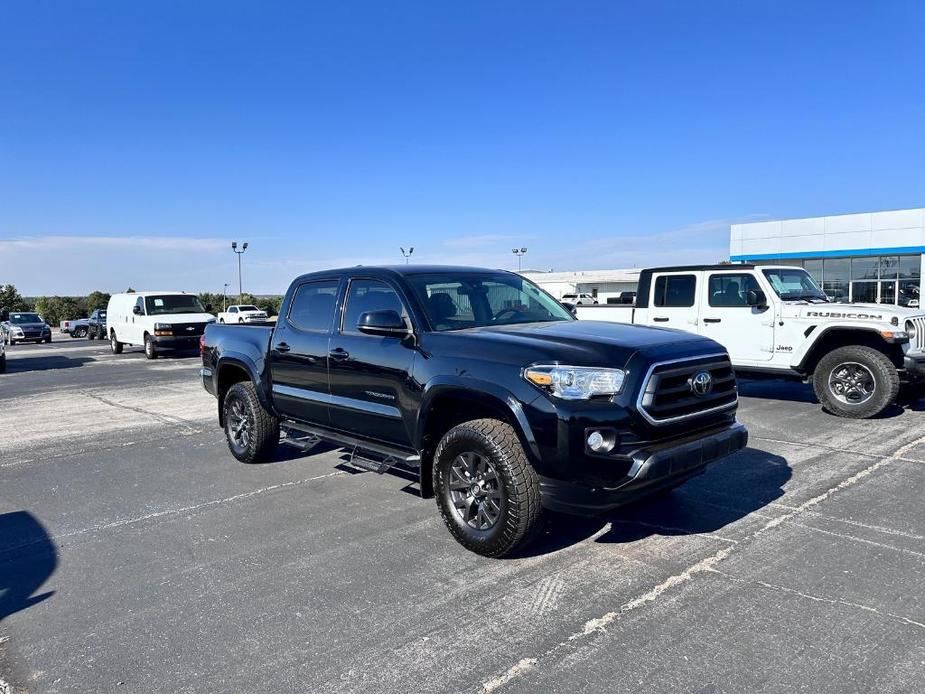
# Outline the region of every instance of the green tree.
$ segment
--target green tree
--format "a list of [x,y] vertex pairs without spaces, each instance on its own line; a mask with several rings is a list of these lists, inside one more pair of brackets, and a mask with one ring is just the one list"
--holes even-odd
[[62,320],[70,320],[78,318],[86,317],[86,311],[82,309],[80,303],[76,297],[65,297],[53,296],[51,297],[38,297],[35,304],[35,309],[49,325],[57,326]]
[[92,313],[95,310],[102,309],[106,309],[111,295],[107,293],[99,291],[93,291],[85,298],[85,306],[88,313]]
[[7,284],[0,289],[0,308],[4,308],[13,311],[23,311],[30,310],[31,306],[29,302],[21,296],[15,286],[11,284]]

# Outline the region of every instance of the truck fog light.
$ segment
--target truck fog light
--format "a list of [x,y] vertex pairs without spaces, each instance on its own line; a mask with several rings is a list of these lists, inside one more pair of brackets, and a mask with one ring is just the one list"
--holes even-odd
[[592,452],[599,453],[606,453],[612,450],[616,443],[616,434],[611,430],[591,430],[587,436],[586,442],[588,447]]

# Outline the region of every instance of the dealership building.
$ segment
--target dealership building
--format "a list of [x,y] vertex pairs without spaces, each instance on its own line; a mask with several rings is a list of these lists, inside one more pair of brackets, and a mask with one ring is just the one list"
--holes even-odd
[[762,264],[781,264],[801,266],[813,276],[829,297],[837,301],[892,304],[915,307],[919,305],[919,288],[925,249],[925,208],[760,222],[732,225],[730,236],[730,261]]
[[627,269],[601,270],[559,272],[549,272],[525,270],[521,273],[558,299],[567,294],[587,293],[591,295],[600,303],[611,303],[618,300],[622,292],[635,292],[638,284],[640,269]]

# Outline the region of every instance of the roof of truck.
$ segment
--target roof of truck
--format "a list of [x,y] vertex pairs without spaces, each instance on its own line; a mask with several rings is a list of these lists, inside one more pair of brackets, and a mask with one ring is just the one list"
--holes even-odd
[[643,271],[654,272],[698,271],[725,270],[754,269],[755,264],[737,263],[732,264],[728,263],[726,264],[696,265],[672,266],[647,268]]

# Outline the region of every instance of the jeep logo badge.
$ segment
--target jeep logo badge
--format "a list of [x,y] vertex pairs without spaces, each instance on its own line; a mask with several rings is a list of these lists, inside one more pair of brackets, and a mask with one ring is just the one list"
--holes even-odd
[[696,396],[703,397],[709,394],[713,388],[713,380],[711,374],[707,371],[698,371],[689,378],[688,382],[691,392]]

